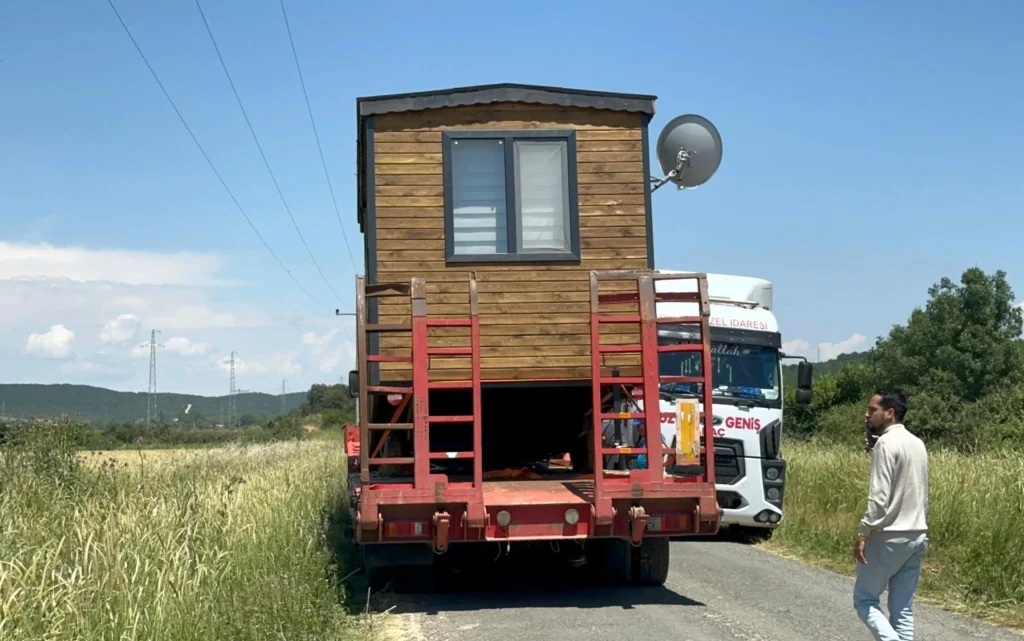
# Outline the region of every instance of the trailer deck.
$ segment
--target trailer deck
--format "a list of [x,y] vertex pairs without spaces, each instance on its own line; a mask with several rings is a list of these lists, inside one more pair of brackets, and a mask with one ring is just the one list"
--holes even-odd
[[[477,283],[473,274],[468,284],[470,318],[433,318],[428,315],[425,279],[414,277],[407,283],[367,285],[360,279],[357,286],[357,319],[361,409],[357,444],[369,444],[360,449],[353,486],[358,541],[365,543],[431,541],[435,552],[445,552],[452,541],[620,538],[639,545],[645,537],[716,532],[718,515],[714,478],[713,433],[709,426],[704,426],[703,443],[696,443],[697,429],[694,425],[688,454],[700,453],[696,476],[680,477],[667,472],[665,456],[686,455],[684,442],[673,453],[663,449],[660,434],[661,411],[654,402],[635,412],[628,407],[631,390],[657,389],[662,382],[704,382],[702,376],[660,376],[657,354],[681,347],[657,345],[657,323],[690,323],[697,327],[704,340],[685,349],[702,352],[706,362],[710,357],[706,279],[700,274],[666,275],[648,271],[591,272],[592,394],[589,474],[580,461],[571,462],[575,469],[526,470],[527,479],[484,471],[481,443],[482,426]],[[383,326],[365,321],[366,297],[410,297],[411,323]],[[409,357],[368,354],[367,333],[410,331],[412,339]],[[366,365],[402,359],[412,364],[412,384],[370,384]],[[431,451],[430,432],[460,423],[472,425],[472,444],[459,451]],[[432,356],[465,356],[471,363],[469,380],[437,381],[429,379]],[[465,410],[458,414],[434,415],[430,412],[431,390],[468,390]],[[469,347],[441,348],[430,346],[431,328],[468,327],[471,339]],[[641,425],[642,447],[622,442],[608,444],[603,428],[611,422],[636,422]],[[622,377],[602,365],[604,354],[640,353],[641,376]],[[655,314],[655,302],[661,300],[679,300],[698,303],[699,317],[658,319]],[[603,324],[638,324],[640,343],[607,345],[601,342]],[[700,283],[695,293],[655,294],[655,280],[695,278]],[[371,395],[390,395],[389,420],[369,412]],[[635,460],[644,454],[652,464],[614,470],[605,463],[615,456]],[[637,291],[601,294],[601,282],[632,280]],[[402,451],[384,451],[390,434],[411,433]],[[471,462],[472,474],[445,474],[443,465],[454,462]],[[622,304],[635,304],[636,313],[622,313]],[[704,403],[711,407],[711,392],[704,386]],[[603,312],[602,305],[617,305],[616,313]]]

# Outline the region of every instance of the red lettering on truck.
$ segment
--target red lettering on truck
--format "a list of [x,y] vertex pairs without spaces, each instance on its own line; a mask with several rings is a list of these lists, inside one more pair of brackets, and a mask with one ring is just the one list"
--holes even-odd
[[725,419],[725,424],[727,428],[733,429],[759,431],[761,424],[760,419],[755,417],[736,417],[730,416]]
[[[760,418],[754,417],[739,417],[732,416],[724,418],[724,426],[729,429],[736,430],[742,430],[759,431],[762,425]],[[661,424],[675,424],[675,417],[674,413],[666,412],[662,412],[660,419]],[[700,417],[702,426],[704,417],[703,412]],[[720,427],[717,431],[721,431]]]

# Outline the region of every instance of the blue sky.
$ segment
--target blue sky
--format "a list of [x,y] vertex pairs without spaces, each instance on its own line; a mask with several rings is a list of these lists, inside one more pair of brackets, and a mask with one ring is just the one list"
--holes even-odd
[[[358,3],[288,0],[289,17],[350,247],[361,270],[362,240],[355,219],[355,97],[501,81],[656,94],[659,98],[652,136],[676,113],[697,112],[711,119],[723,134],[724,162],[709,184],[689,193],[665,187],[654,195],[656,266],[761,276],[774,282],[777,313],[789,346],[813,356],[866,347],[925,300],[928,285],[971,266],[1004,270],[1024,300],[1024,253],[1020,252],[1024,127],[1022,6],[1011,3],[738,3],[725,6],[652,5],[642,14],[622,3]],[[162,390],[218,394],[229,388],[223,361],[232,350],[239,352],[239,387],[266,392],[340,379],[352,364],[351,324],[332,315],[352,302],[353,270],[328,192],[277,0],[204,3],[203,9],[299,227],[341,301],[324,284],[289,220],[257,152],[193,3],[116,2],[131,31],[236,196],[280,258],[326,308],[311,301],[285,274],[246,224],[192,143],[104,0],[3,4],[0,9],[0,380],[7,382],[82,382],[122,389],[146,389],[146,356],[134,349],[154,326],[162,329],[158,379]]]

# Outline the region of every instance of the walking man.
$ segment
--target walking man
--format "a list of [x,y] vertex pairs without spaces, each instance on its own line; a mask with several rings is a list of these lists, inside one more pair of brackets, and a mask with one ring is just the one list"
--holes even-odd
[[[913,641],[912,604],[927,546],[928,474],[928,455],[923,442],[905,428],[906,398],[901,392],[884,390],[873,395],[869,402],[865,418],[877,440],[872,448],[869,492],[866,511],[858,529],[854,553],[857,564],[857,576],[854,592],[854,606],[860,618],[871,631],[877,641]],[[888,620],[880,609],[880,595],[888,587]]]

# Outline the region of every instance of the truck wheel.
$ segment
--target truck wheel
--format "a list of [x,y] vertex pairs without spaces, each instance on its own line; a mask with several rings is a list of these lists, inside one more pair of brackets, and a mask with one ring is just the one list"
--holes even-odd
[[670,549],[668,537],[653,537],[643,539],[640,547],[633,550],[634,555],[632,564],[634,574],[633,579],[636,584],[647,586],[661,586],[666,582],[668,574],[670,561]]
[[601,539],[596,542],[596,568],[599,580],[602,584],[610,586],[626,585],[631,582],[633,556],[631,547],[628,541],[617,539]]

